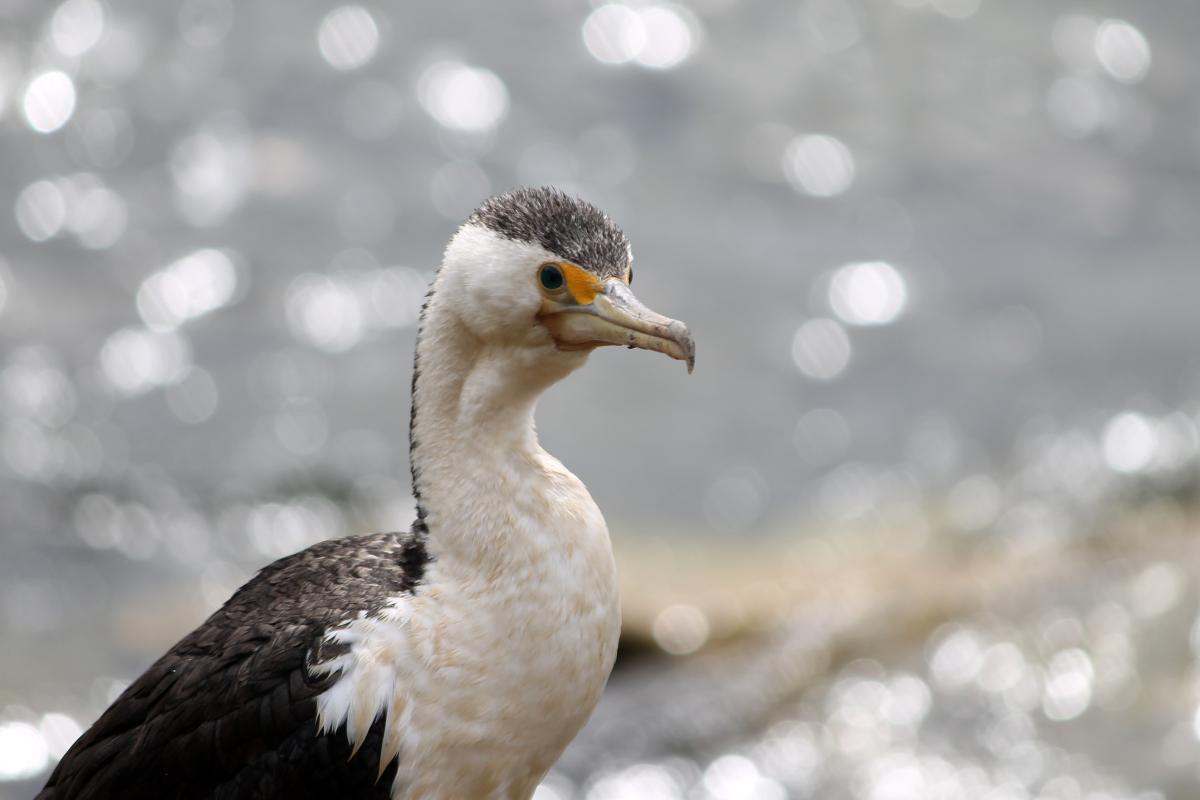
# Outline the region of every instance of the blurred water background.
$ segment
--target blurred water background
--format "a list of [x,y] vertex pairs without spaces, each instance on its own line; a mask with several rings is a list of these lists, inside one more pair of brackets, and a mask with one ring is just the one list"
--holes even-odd
[[627,614],[623,658],[597,715],[539,791],[537,800],[858,798],[1177,799],[1200,797],[1200,564],[1196,513],[1200,410],[1200,7],[1188,0],[798,0],[732,0],[335,5],[308,1],[0,0],[0,798],[29,797],[70,742],[137,673],[266,562],[329,536],[410,525],[406,411],[415,319],[426,283],[454,226],[486,195],[519,184],[556,184],[608,209],[634,241],[638,296],[692,326],[700,352],[695,376],[653,354],[606,351],[544,400],[538,417],[543,443],[588,483],[617,538]]

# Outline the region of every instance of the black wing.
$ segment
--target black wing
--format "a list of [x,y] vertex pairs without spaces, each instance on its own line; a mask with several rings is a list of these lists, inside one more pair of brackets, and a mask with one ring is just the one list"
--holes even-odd
[[410,535],[379,534],[326,541],[269,565],[233,595],[226,604],[143,673],[74,744],[55,769],[38,800],[101,798],[152,798],[387,797],[396,764],[378,776],[382,720],[378,720],[354,758],[344,730],[317,734],[316,697],[337,679],[337,674],[313,676],[308,667],[338,655],[337,646],[324,642],[324,633],[364,612],[373,614],[398,593],[413,591],[422,578],[427,557],[420,531]]

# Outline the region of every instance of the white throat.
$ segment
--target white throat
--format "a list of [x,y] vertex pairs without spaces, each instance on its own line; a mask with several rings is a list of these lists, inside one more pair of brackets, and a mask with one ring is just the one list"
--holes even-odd
[[548,339],[545,347],[531,347],[524,341],[494,343],[483,340],[469,329],[442,290],[444,279],[439,275],[424,313],[418,340],[413,389],[412,443],[413,489],[432,535],[428,546],[434,557],[494,557],[496,549],[514,534],[512,530],[480,527],[479,505],[486,501],[500,508],[511,503],[514,498],[536,492],[543,487],[510,485],[510,477],[530,478],[523,469],[530,461],[545,456],[536,436],[534,410],[543,391],[584,363],[586,353],[565,354],[554,351]]

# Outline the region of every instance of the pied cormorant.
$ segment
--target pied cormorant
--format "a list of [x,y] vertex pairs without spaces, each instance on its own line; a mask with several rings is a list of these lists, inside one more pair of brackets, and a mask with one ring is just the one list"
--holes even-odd
[[487,200],[452,237],[426,300],[417,337],[410,430],[412,476],[418,516],[409,532],[356,536],[323,542],[267,566],[128,687],[60,761],[39,798],[387,798],[411,800],[472,800],[528,798],[596,705],[613,664],[620,624],[613,558],[605,520],[582,483],[539,446],[534,427],[534,407],[542,391],[582,365],[595,346],[620,345],[654,350],[694,364],[694,345],[685,325],[648,310],[631,294],[631,249],[622,231],[596,207],[552,189],[519,189]]

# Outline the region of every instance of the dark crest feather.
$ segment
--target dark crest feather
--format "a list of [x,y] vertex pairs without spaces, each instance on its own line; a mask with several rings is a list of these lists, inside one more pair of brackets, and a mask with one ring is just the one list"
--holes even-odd
[[557,256],[587,269],[602,277],[618,277],[624,275],[631,261],[630,245],[624,233],[606,214],[590,204],[553,187],[515,189],[488,199],[468,218],[467,223],[483,226],[509,239],[537,244]]

